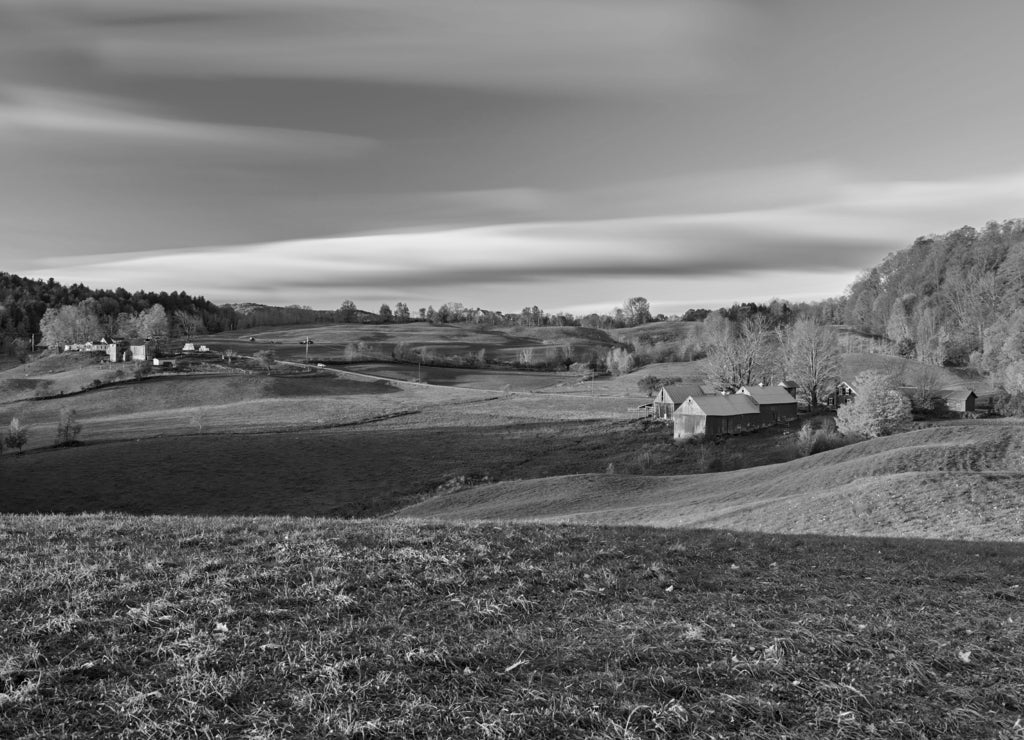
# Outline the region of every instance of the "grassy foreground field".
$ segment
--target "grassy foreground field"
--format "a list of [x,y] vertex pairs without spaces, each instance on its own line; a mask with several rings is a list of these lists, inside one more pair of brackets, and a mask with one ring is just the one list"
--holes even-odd
[[0,594],[0,737],[360,737],[588,738],[681,737],[764,738],[878,737],[1020,738],[1024,722],[1024,628],[1021,587],[1024,547],[1019,545],[744,535],[721,532],[554,526],[451,526],[307,519],[2,516],[3,554]]

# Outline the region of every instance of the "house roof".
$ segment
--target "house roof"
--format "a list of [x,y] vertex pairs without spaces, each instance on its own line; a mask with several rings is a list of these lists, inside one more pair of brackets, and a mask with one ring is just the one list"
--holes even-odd
[[[690,396],[695,406],[707,416],[732,416],[759,413],[757,405],[750,396],[733,394],[731,395],[704,395],[697,397]],[[674,413],[681,414],[685,411],[683,406]]]
[[739,389],[738,393],[748,395],[754,399],[757,404],[794,404],[795,400],[784,388],[777,386],[769,386],[765,387],[757,386],[744,386]]
[[674,403],[679,404],[685,401],[687,397],[705,395],[704,389],[700,385],[693,383],[688,384],[676,384],[662,387],[666,394]]

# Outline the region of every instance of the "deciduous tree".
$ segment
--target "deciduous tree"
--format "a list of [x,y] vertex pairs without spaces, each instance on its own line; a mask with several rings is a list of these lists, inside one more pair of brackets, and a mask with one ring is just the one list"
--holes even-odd
[[868,371],[858,375],[855,380],[856,395],[854,401],[840,408],[837,415],[837,425],[840,432],[848,436],[861,436],[869,438],[888,435],[900,431],[912,420],[910,400],[894,387],[890,378],[883,374],[875,371]]
[[838,383],[841,367],[841,357],[837,330],[832,327],[819,324],[811,319],[798,319],[792,326],[782,331],[782,355],[785,378],[797,383],[799,397],[811,408],[818,406],[822,397]]
[[21,424],[19,419],[16,417],[11,419],[7,432],[3,439],[3,445],[10,449],[17,449],[19,454],[22,454],[22,448],[27,444],[28,434],[27,427]]

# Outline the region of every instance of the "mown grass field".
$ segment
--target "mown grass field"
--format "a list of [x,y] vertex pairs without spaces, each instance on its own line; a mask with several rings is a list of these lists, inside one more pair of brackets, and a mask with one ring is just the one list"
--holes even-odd
[[0,516],[4,548],[0,595],[0,736],[25,738],[78,737],[640,738],[645,737],[792,738],[1020,738],[1024,721],[1024,630],[1021,593],[1024,551],[1020,545],[780,536],[604,527],[449,525],[311,519],[131,517]]
[[1008,419],[952,422],[864,442],[788,462],[731,470],[747,453],[744,437],[729,440],[724,446],[690,447],[697,453],[724,455],[727,472],[667,476],[575,475],[556,478],[500,482],[430,498],[401,511],[398,515],[454,520],[479,519],[689,527],[715,527],[766,532],[848,534],[1024,541],[1024,423]]

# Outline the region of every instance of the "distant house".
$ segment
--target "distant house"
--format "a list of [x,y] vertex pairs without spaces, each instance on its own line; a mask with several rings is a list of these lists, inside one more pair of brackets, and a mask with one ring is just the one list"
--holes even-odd
[[757,403],[762,426],[768,426],[781,422],[788,422],[797,418],[797,401],[786,389],[776,386],[743,386],[736,393],[749,396]]
[[832,392],[825,399],[826,405],[832,408],[838,408],[844,404],[853,400],[856,395],[856,390],[851,384],[845,381],[840,381]]
[[705,388],[695,383],[664,386],[659,390],[653,401],[654,416],[657,418],[666,419],[672,418],[673,413],[690,396],[698,397],[699,396],[708,395]]
[[194,343],[190,342],[185,342],[181,351],[186,352],[191,352],[195,351],[195,347]]
[[673,414],[674,430],[674,439],[684,439],[697,435],[709,437],[739,433],[754,430],[762,426],[761,413],[754,399],[744,394],[732,394],[730,395],[705,395],[688,397]]

